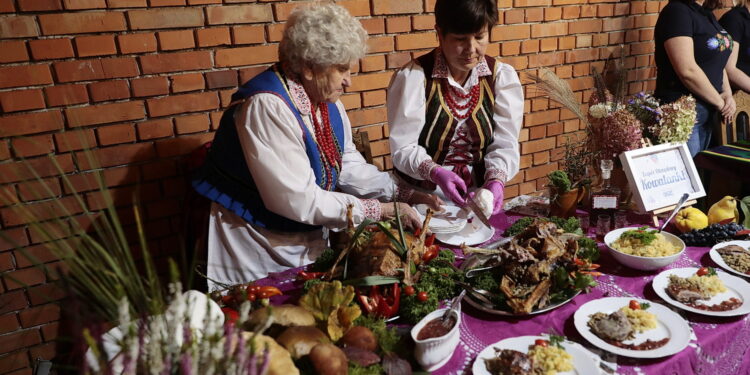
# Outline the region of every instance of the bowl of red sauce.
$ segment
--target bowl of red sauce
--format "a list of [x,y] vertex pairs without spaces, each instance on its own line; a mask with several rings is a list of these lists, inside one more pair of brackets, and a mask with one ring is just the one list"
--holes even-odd
[[459,342],[460,338],[460,332],[459,328],[461,321],[460,309],[457,311],[450,311],[445,324],[443,324],[442,318],[447,309],[440,309],[431,313],[426,316],[411,329],[411,336],[415,343],[415,357],[417,361],[426,371],[431,372],[441,367],[449,361]]

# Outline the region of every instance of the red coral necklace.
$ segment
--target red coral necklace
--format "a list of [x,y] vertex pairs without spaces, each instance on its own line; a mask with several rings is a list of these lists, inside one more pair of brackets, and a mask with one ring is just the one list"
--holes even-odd
[[[462,120],[467,118],[470,116],[479,100],[479,85],[478,83],[472,87],[468,93],[464,94],[448,84],[447,79],[441,79],[441,84],[446,102],[454,117],[458,120]],[[469,99],[465,104],[459,105],[454,98],[454,96],[463,99]],[[466,111],[462,115],[458,111]]]
[[340,170],[342,157],[333,139],[334,135],[330,123],[328,108],[325,102],[321,102],[318,106],[321,114],[322,122],[322,126],[315,113],[315,107],[311,102],[311,111],[315,136],[318,146],[323,158],[328,183],[330,184],[332,180],[332,174],[331,167],[335,168],[338,172]]

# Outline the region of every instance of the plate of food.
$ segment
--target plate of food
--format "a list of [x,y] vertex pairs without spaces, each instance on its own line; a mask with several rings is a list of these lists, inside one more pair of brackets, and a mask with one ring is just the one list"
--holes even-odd
[[729,241],[720,243],[712,247],[709,253],[711,259],[718,265],[729,272],[745,277],[750,277],[750,241]]
[[662,305],[650,302],[646,300],[623,297],[608,297],[590,301],[580,307],[574,315],[574,324],[579,333],[592,344],[600,348],[615,354],[635,358],[658,358],[676,354],[685,348],[689,342],[691,329],[686,321],[677,313]]
[[668,303],[684,310],[700,314],[712,316],[736,316],[750,313],[750,284],[738,277],[706,267],[697,268],[691,267],[666,270],[655,277],[652,283],[655,292]]
[[490,248],[486,249],[461,246],[465,254],[471,254],[462,265],[465,275],[467,294],[467,302],[480,310],[497,315],[511,315],[522,316],[542,313],[558,307],[568,302],[585,289],[596,284],[594,280],[596,265],[592,263],[599,255],[598,248],[593,240],[569,233],[559,233],[555,224],[547,221],[537,220],[513,237],[505,240],[495,249]]
[[598,359],[577,343],[565,340],[559,336],[520,336],[502,340],[485,348],[477,357],[472,368],[473,374],[478,375],[505,374],[525,374],[550,373],[562,375],[571,375],[576,374],[585,375],[602,373],[599,369]]

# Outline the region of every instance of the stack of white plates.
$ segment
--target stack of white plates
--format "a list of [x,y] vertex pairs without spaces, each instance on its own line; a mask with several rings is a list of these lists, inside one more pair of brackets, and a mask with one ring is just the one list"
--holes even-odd
[[[450,205],[443,205],[441,211],[437,212],[433,212],[433,214],[429,224],[430,231],[437,234],[443,234],[456,233],[462,230],[467,225],[467,212],[459,207]],[[421,214],[423,219],[426,214],[427,206],[422,204],[415,206],[416,210]]]

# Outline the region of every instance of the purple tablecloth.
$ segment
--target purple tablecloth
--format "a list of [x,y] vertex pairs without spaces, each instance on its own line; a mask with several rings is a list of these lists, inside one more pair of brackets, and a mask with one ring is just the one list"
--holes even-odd
[[[473,361],[481,350],[505,338],[546,333],[552,330],[563,333],[569,339],[582,344],[609,362],[617,362],[617,373],[622,375],[639,374],[665,375],[670,374],[718,374],[722,375],[737,374],[750,374],[750,319],[746,316],[727,318],[709,317],[674,309],[688,321],[695,334],[688,347],[681,352],[669,357],[657,359],[633,359],[615,356],[597,349],[580,336],[573,325],[573,315],[580,306],[591,300],[606,297],[640,297],[671,307],[656,295],[651,286],[651,281],[658,272],[645,272],[633,270],[620,265],[611,256],[605,246],[601,245],[602,256],[599,261],[603,275],[597,279],[599,285],[586,294],[581,294],[565,305],[546,313],[520,318],[492,315],[473,308],[465,302],[462,307],[461,342],[448,363],[433,373],[438,374],[470,374]],[[682,257],[668,268],[716,266],[708,256],[708,248],[688,247]],[[296,270],[272,275],[259,283],[280,286],[281,290],[289,291],[299,288],[299,283],[293,281]],[[495,227],[504,228],[518,217],[493,217],[491,221]],[[274,297],[273,303],[283,303],[287,297]],[[498,230],[489,243],[499,238],[501,230]]]

